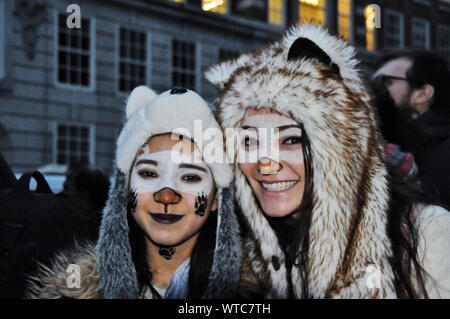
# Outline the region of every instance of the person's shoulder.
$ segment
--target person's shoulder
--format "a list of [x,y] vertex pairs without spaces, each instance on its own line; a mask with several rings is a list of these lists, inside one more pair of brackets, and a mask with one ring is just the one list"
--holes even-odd
[[418,253],[419,261],[426,272],[429,276],[427,282],[427,291],[432,298],[450,298],[450,216],[450,212],[442,207],[434,205],[428,205],[421,210],[416,222],[419,238],[419,246]]
[[94,243],[90,242],[86,242],[81,244],[77,243],[71,248],[57,254],[54,258],[52,263],[48,266],[40,264],[36,273],[29,278],[29,283],[26,293],[26,298],[37,299],[62,299],[66,298],[77,299],[86,299],[101,298],[102,294],[99,285],[99,280],[97,260],[97,255]]

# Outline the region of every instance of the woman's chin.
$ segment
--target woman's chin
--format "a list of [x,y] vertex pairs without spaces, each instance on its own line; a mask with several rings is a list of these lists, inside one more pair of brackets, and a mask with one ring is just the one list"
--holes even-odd
[[286,207],[286,203],[280,203],[272,201],[271,202],[265,203],[262,204],[262,207],[265,214],[271,217],[284,217],[290,214],[294,211],[295,207]]

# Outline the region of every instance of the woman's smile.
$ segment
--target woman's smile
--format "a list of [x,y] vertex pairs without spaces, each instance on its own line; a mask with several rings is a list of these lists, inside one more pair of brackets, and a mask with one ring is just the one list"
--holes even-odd
[[151,213],[150,214],[151,218],[155,221],[162,224],[172,224],[177,222],[181,220],[184,216],[184,215],[171,214]]
[[259,181],[260,184],[264,190],[269,192],[272,193],[280,193],[289,190],[296,185],[298,181],[277,181],[267,182]]

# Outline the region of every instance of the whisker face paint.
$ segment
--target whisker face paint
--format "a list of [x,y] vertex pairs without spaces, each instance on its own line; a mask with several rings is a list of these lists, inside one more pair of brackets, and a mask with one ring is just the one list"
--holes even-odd
[[205,193],[204,192],[200,192],[202,193],[199,193],[195,200],[195,214],[200,216],[203,217],[207,209],[207,197]]

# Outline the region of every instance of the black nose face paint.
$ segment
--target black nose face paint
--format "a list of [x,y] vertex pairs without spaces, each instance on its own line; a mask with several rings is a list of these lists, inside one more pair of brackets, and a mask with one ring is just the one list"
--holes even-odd
[[171,259],[175,252],[175,247],[159,247],[159,254],[166,259],[169,260]]
[[127,211],[132,214],[135,213],[137,204],[137,195],[134,189],[131,189],[128,193],[127,207]]
[[195,214],[201,216],[201,217],[204,216],[205,213],[207,208],[207,198],[205,193],[203,192],[196,197],[195,204]]

